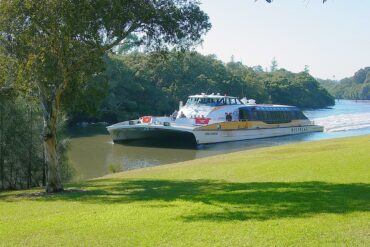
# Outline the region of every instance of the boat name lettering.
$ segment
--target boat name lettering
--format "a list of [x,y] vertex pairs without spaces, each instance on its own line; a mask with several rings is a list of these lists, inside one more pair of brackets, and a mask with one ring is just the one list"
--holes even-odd
[[296,127],[294,128],[293,128],[290,130],[294,133],[298,132],[302,132],[307,131],[307,127]]
[[218,133],[216,132],[206,132],[205,135],[218,135]]

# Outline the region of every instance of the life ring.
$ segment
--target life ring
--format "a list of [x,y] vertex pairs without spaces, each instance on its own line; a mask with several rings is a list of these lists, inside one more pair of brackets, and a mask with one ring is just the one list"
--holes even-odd
[[151,123],[152,119],[152,117],[150,116],[145,116],[143,117],[142,118],[142,123]]

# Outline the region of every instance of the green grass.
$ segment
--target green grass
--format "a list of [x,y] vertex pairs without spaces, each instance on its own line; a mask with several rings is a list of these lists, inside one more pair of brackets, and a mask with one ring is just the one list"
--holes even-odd
[[170,165],[114,174],[100,179],[69,185],[70,188],[79,188],[85,191],[32,198],[17,197],[16,194],[30,192],[28,191],[0,193],[0,245],[9,246],[15,245],[22,246],[370,246],[370,136],[357,137],[297,144],[239,152]]

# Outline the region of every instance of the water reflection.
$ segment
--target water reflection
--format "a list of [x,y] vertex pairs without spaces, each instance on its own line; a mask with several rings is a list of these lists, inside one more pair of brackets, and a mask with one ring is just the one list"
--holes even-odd
[[[152,146],[148,144],[144,146],[134,142],[126,144],[113,144],[110,137],[107,133],[102,134],[105,130],[105,126],[91,126],[83,128],[74,128],[72,134],[71,145],[71,149],[69,153],[69,158],[77,170],[78,175],[78,179],[85,179],[92,178],[108,174],[110,165],[119,166],[121,170],[128,170],[145,167],[189,160],[198,158],[197,148],[193,146],[175,146],[170,148],[161,146]],[[74,132],[78,132],[78,137],[73,135]]]
[[[307,111],[306,114],[316,121],[320,121],[325,126],[331,126],[337,122],[341,125],[346,124],[346,131],[341,131],[318,133],[312,133],[290,136],[225,143],[194,146],[185,145],[179,140],[176,145],[165,143],[153,147],[154,143],[144,143],[134,142],[123,144],[113,144],[113,143],[104,126],[98,125],[94,125],[86,127],[76,127],[71,132],[71,149],[69,156],[77,171],[77,179],[87,179],[102,176],[109,173],[109,165],[117,166],[122,170],[128,170],[190,160],[214,155],[256,148],[280,145],[289,143],[342,137],[359,135],[370,134],[370,128],[355,129],[356,123],[347,114],[356,114],[357,118],[362,122],[370,121],[370,102],[364,102],[358,103],[350,101],[341,101],[334,108],[315,111]],[[345,119],[349,119],[346,123]]]

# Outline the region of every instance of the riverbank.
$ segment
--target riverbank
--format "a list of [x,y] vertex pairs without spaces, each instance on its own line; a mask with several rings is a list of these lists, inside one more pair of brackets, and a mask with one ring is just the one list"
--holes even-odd
[[78,189],[74,192],[51,196],[20,197],[15,195],[29,191],[0,193],[0,245],[55,246],[101,246],[242,246],[313,246],[324,245],[369,246],[370,239],[370,135],[365,136],[310,142],[244,151],[194,160],[180,163],[124,172],[77,184],[72,184],[67,187]]

